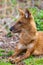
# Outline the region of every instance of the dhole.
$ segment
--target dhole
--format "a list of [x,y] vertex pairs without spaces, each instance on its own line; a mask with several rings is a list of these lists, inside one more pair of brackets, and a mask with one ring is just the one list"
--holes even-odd
[[[13,55],[9,58],[12,62],[13,64],[14,62],[17,63],[24,59],[28,58],[31,54],[34,55],[42,55],[43,53],[43,32],[41,31],[37,31],[35,21],[34,23],[34,18],[28,9],[24,9],[26,10],[24,11],[20,9],[19,8],[20,16],[20,17],[15,24],[16,25],[13,25],[10,29],[11,32],[16,33],[20,32],[21,31],[20,35],[20,39],[19,42],[16,47],[14,55]],[[23,52],[25,51],[25,53],[20,56],[20,53]]]

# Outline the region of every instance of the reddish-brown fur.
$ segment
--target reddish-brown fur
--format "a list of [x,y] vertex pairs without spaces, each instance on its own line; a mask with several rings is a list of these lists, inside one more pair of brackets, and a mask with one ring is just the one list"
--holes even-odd
[[[16,63],[24,59],[28,58],[31,54],[34,55],[39,55],[43,54],[43,32],[41,31],[37,31],[36,26],[34,20],[34,19],[31,13],[26,9],[25,12],[23,10],[19,9],[20,15],[20,17],[16,23],[13,27],[14,27],[14,30],[11,32],[16,32],[21,31],[20,36],[20,38],[19,42],[16,47],[14,55],[12,55],[9,59],[14,63],[15,62]],[[24,50],[26,50],[26,52],[22,55],[20,56],[19,54]],[[19,55],[19,56],[18,57],[18,55]]]

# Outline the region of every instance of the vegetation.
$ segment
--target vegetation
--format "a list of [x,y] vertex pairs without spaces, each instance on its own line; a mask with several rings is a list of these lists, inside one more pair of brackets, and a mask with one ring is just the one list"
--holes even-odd
[[3,56],[1,57],[5,56],[3,57],[7,56],[5,57],[10,56],[15,52],[11,50],[12,51],[7,52],[6,50],[0,49],[0,57]]
[[16,5],[17,3],[17,1],[15,0],[11,0],[12,4]]
[[31,8],[30,10],[32,13],[34,17],[34,18],[37,28],[38,32],[39,30],[43,31],[43,10],[40,10],[36,8]]
[[31,55],[28,59],[24,60],[25,64],[28,65],[43,65],[43,58],[35,58],[32,56]]
[[8,37],[12,37],[12,35],[10,31],[7,35]]
[[8,61],[7,63],[5,62],[0,62],[0,65],[11,65]]
[[7,55],[7,56],[11,56],[14,52],[15,51],[9,51]]

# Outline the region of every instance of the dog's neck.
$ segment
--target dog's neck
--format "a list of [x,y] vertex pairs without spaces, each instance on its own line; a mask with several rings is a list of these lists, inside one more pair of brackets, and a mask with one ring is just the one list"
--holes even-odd
[[35,36],[35,35],[37,32],[36,25],[34,21],[34,18],[27,26],[26,28],[22,29],[23,32],[31,35],[31,36]]
[[38,36],[36,26],[34,20],[34,19],[29,22],[31,23],[29,23],[24,27],[26,28],[23,28],[21,33],[20,36],[20,40],[22,44],[26,44],[30,43],[31,40],[35,40]]
[[[21,32],[20,37],[21,43],[26,43],[27,44],[32,40],[36,39],[38,34],[37,33],[36,26],[34,22],[32,22],[30,27],[23,29],[22,30],[22,34]],[[29,29],[28,30],[28,28],[29,28]]]
[[26,44],[26,45],[32,41],[33,40],[37,39],[38,35],[38,33],[37,32],[33,33],[33,31],[31,34],[29,30],[29,32],[25,29],[23,29],[21,35],[20,33],[20,38],[21,44]]
[[23,33],[33,39],[37,34],[36,29],[33,31],[31,30],[29,31],[25,29],[22,29],[22,33]]

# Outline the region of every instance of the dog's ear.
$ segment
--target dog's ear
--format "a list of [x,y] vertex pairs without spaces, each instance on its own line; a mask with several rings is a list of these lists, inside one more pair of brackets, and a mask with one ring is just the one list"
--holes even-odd
[[28,18],[29,18],[31,14],[29,10],[27,8],[25,11],[25,17]]
[[25,14],[23,10],[19,8],[18,10],[20,14],[20,15],[24,15]]

